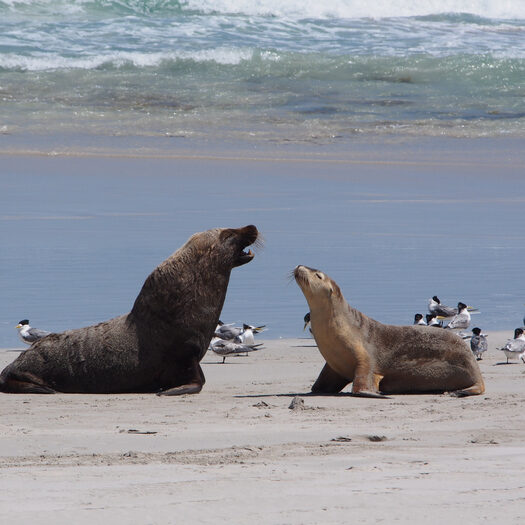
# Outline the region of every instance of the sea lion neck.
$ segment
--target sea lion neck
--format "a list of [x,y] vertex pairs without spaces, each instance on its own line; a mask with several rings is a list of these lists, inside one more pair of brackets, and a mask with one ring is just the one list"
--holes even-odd
[[231,272],[231,269],[209,267],[209,271],[199,271],[195,268],[187,265],[184,272],[178,273],[176,265],[170,264],[170,257],[149,275],[135,301],[131,312],[133,320],[156,321],[164,321],[170,324],[176,319],[185,318],[187,311],[193,311],[195,316],[197,311],[213,310],[217,309],[219,315],[224,302]]
[[304,295],[312,313],[317,313],[322,314],[334,311],[340,303],[344,303],[344,299],[342,295],[333,293],[329,295],[320,294],[308,289],[303,291]]
[[[153,270],[144,283],[131,311],[131,321],[149,324],[161,322],[177,330],[180,322],[189,323],[188,312],[191,312],[191,323],[206,319],[215,327],[224,302],[234,260],[237,256],[236,248],[220,241],[220,229],[195,234],[179,249]],[[212,317],[209,312],[215,312]]]
[[322,300],[314,297],[309,301],[307,299],[312,315],[316,315],[320,318],[333,318],[339,315],[343,315],[351,320],[354,324],[361,324],[364,315],[349,305],[342,294],[338,293]]

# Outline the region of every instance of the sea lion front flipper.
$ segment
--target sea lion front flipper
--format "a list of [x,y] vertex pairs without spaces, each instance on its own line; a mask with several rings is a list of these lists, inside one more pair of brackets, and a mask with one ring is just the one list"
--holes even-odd
[[337,373],[326,363],[311,389],[312,393],[325,394],[334,394],[340,392],[350,381]]
[[[390,399],[390,397],[383,394],[379,392],[379,385],[384,376],[384,375],[373,373],[373,381],[374,391],[369,391],[363,390],[355,391],[353,388],[352,396],[360,397],[375,398],[386,399]],[[354,388],[355,386],[355,380],[354,382]]]
[[350,395],[354,397],[376,398],[381,399],[391,399],[391,397],[385,395],[377,392],[365,391],[354,392],[352,391]]
[[379,374],[374,373],[370,357],[364,348],[361,344],[357,344],[354,349],[357,359],[357,364],[355,370],[355,374],[352,387],[352,395],[371,397],[383,397],[379,392],[379,384],[383,377]]
[[157,392],[157,395],[162,396],[162,395],[171,396],[200,393],[205,382],[205,378],[201,367],[197,359],[195,359],[185,368],[182,378],[179,375],[178,379],[173,381],[174,386]]
[[390,399],[389,397],[379,392],[379,385],[384,376],[370,371],[370,363],[368,359],[365,359],[363,364],[357,366],[351,394],[352,396],[361,397],[386,399]]
[[157,392],[157,396],[172,396],[188,394],[194,394],[199,393],[202,389],[202,384],[198,383],[192,383],[184,385]]
[[381,381],[384,377],[384,375],[383,375],[375,373],[373,375],[374,387],[374,391],[379,391],[379,386]]

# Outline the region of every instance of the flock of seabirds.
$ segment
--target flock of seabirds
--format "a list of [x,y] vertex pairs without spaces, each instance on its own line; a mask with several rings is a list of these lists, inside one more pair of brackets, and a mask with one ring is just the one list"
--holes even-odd
[[[482,354],[488,350],[487,335],[482,333],[480,328],[476,327],[471,330],[471,334],[465,331],[470,326],[471,320],[471,312],[477,312],[477,309],[468,306],[462,302],[458,302],[457,308],[447,306],[442,304],[437,296],[433,296],[428,302],[428,308],[429,312],[425,317],[420,313],[416,313],[414,317],[414,325],[423,325],[454,330],[458,335],[464,339],[470,339],[470,347],[477,360],[482,360]],[[525,336],[524,329],[520,327],[515,329],[514,334],[514,338],[508,340],[505,346],[499,349],[504,352],[508,364],[510,360],[520,360],[525,364]],[[444,326],[443,321],[448,319],[448,323]],[[523,322],[525,326],[525,317]]]
[[[470,339],[470,347],[477,360],[481,360],[483,353],[488,350],[487,334],[483,334],[479,327],[472,328],[471,333],[465,331],[469,328],[471,321],[471,312],[477,312],[477,309],[468,306],[462,302],[458,302],[457,308],[443,305],[437,296],[433,296],[428,302],[428,309],[429,313],[424,316],[420,313],[415,314],[413,324],[453,330],[463,339]],[[255,343],[255,335],[265,330],[266,325],[256,326],[243,323],[242,327],[235,326],[235,323],[224,323],[220,320],[208,349],[223,358],[223,364],[227,356],[241,356],[264,348],[262,343]],[[509,339],[503,348],[498,349],[505,353],[508,365],[509,360],[520,360],[525,364],[525,331],[522,327],[514,329],[514,339]],[[16,327],[23,342],[30,345],[53,332],[30,327],[28,318],[20,321]],[[310,325],[310,312],[304,316],[304,331]]]
[[[265,325],[255,327],[244,323],[242,327],[236,327],[235,323],[225,324],[220,319],[208,349],[223,357],[223,364],[227,356],[233,356],[246,355],[250,352],[262,349],[263,343],[255,344],[254,335],[265,330]],[[23,342],[30,345],[53,332],[31,327],[28,318],[20,321],[16,327]]]

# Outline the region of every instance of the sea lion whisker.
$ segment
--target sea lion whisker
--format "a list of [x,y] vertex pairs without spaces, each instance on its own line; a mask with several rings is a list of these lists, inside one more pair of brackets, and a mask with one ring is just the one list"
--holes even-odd
[[287,272],[285,276],[288,283],[289,284],[294,281],[295,281],[295,277],[294,270],[289,270],[291,271]]
[[253,248],[254,252],[257,253],[264,248],[265,243],[265,239],[260,232],[256,240],[251,244],[251,248]]

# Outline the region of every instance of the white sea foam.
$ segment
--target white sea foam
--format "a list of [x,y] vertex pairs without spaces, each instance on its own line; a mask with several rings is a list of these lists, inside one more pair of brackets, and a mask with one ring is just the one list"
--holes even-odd
[[57,55],[27,56],[15,54],[8,54],[0,55],[0,68],[11,69],[18,69],[26,71],[45,71],[63,69],[93,69],[105,66],[121,67],[125,65],[132,65],[138,67],[153,67],[158,66],[165,61],[171,61],[190,60],[196,62],[213,62],[223,65],[235,65],[244,60],[250,60],[254,53],[249,49],[216,48],[207,50],[184,52],[158,52],[154,53],[132,52],[116,52],[88,57],[66,57]]
[[237,13],[252,15],[268,15],[297,18],[357,18],[370,17],[375,18],[424,16],[448,13],[466,13],[487,18],[514,19],[525,19],[525,2],[521,0],[373,0],[331,0],[327,3],[320,0],[288,0],[284,2],[280,0],[183,0],[180,4],[193,9],[206,12]]
[[266,16],[297,19],[314,18],[383,18],[423,16],[453,13],[465,13],[485,18],[525,20],[525,1],[521,0],[373,0],[332,0],[328,1],[314,0],[139,0],[0,0],[0,7],[5,6],[12,8],[34,6],[40,13],[44,10],[57,13],[75,13],[94,6],[101,10],[118,8],[134,12],[152,14],[169,10],[195,11],[205,13],[238,14]]
[[77,14],[84,12],[84,5],[93,1],[91,0],[74,0],[70,1],[64,0],[0,0],[0,8],[7,7],[11,12],[20,9],[27,13],[29,12],[35,15],[51,15],[55,14],[60,16]]

